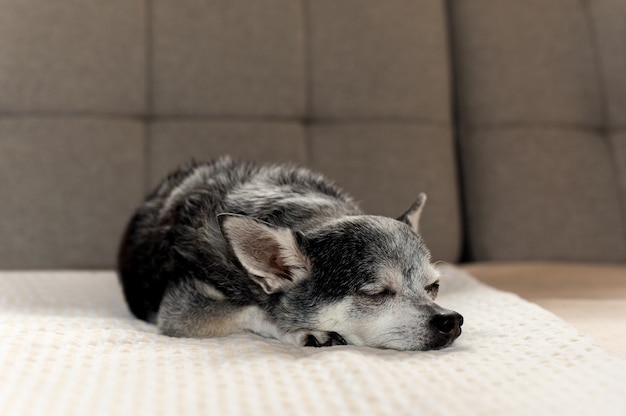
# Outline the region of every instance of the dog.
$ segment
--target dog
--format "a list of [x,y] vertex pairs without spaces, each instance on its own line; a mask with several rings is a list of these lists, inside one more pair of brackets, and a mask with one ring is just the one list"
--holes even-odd
[[434,303],[439,287],[439,272],[430,261],[430,254],[418,232],[418,224],[426,199],[423,192],[407,211],[397,219],[363,214],[352,198],[323,176],[306,169],[288,165],[261,166],[224,157],[209,163],[190,162],[167,176],[146,199],[131,218],[121,242],[118,259],[118,275],[128,307],[136,317],[155,324],[162,334],[175,337],[219,337],[237,333],[250,332],[298,346],[328,346],[350,344],[400,350],[431,350],[449,346],[461,333],[463,317]]

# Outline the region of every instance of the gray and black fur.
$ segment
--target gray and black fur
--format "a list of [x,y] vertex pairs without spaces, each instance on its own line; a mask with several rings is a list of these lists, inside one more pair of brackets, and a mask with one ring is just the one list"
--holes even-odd
[[161,332],[170,336],[193,337],[223,336],[241,332],[252,332],[298,345],[331,345],[348,343],[406,350],[423,350],[447,346],[461,334],[462,317],[433,303],[438,286],[438,271],[430,264],[430,256],[418,232],[418,222],[425,200],[423,193],[411,208],[398,219],[364,215],[351,198],[322,176],[305,169],[288,166],[259,166],[223,158],[211,163],[191,163],[170,174],[142,204],[129,223],[119,251],[118,269],[126,300],[131,310],[138,318],[157,324]]

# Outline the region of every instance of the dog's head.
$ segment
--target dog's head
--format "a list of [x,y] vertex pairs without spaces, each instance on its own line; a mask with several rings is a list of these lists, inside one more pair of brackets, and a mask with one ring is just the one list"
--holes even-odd
[[404,350],[424,350],[442,348],[449,345],[460,335],[463,318],[457,313],[443,308],[434,303],[439,287],[439,273],[430,261],[430,254],[418,233],[419,218],[426,199],[423,193],[411,208],[398,219],[368,215],[347,217],[331,221],[312,231],[302,233],[270,225],[245,216],[225,215],[219,217],[222,230],[233,251],[250,276],[270,295],[272,306],[270,312],[279,325],[286,330],[306,329],[340,333],[349,344]]

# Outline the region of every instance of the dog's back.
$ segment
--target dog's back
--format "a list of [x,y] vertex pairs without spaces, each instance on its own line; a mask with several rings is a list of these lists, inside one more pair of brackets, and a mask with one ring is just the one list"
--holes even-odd
[[356,204],[330,181],[305,169],[288,166],[262,166],[235,162],[228,158],[223,158],[211,163],[190,163],[169,175],[147,198],[132,218],[123,237],[118,258],[119,275],[129,307],[138,318],[154,322],[166,287],[192,273],[194,278],[208,279],[235,303],[247,304],[264,295],[257,286],[237,278],[243,272],[229,252],[218,225],[217,214],[226,213],[246,215],[271,224],[296,230],[310,229],[328,219],[361,213]]

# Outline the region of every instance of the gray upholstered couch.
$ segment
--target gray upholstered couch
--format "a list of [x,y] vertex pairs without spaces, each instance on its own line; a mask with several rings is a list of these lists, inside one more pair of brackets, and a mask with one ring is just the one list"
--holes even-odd
[[545,1],[271,0],[240,1],[162,0],[60,1],[23,0],[0,3],[0,175],[2,182],[0,268],[111,268],[122,227],[134,206],[165,172],[189,158],[205,159],[224,154],[260,161],[292,161],[311,166],[329,175],[357,197],[368,212],[398,215],[420,191],[427,191],[430,201],[422,228],[436,258],[449,261],[544,260],[626,262],[626,66],[623,0]]
[[488,1],[382,0],[209,0],[22,0],[0,3],[0,256],[1,269],[40,269],[113,268],[118,239],[132,210],[164,173],[189,158],[208,159],[224,154],[256,161],[289,161],[307,165],[332,177],[359,200],[368,212],[394,216],[400,214],[421,190],[430,195],[422,229],[436,259],[454,262],[531,261],[626,262],[626,103],[625,2],[618,0]]

